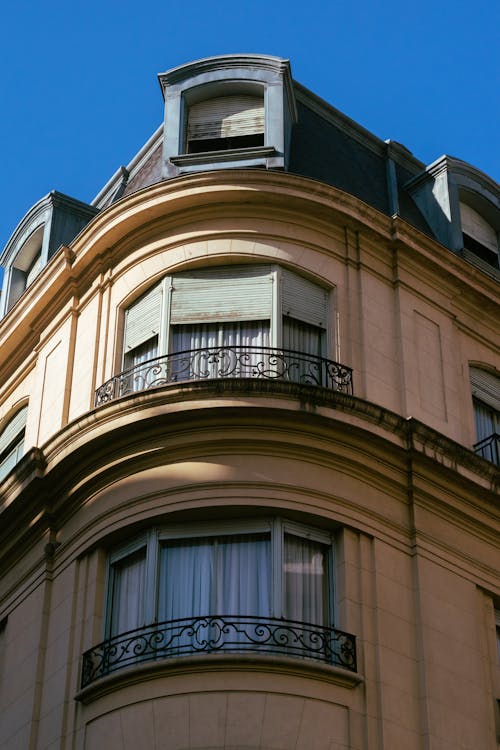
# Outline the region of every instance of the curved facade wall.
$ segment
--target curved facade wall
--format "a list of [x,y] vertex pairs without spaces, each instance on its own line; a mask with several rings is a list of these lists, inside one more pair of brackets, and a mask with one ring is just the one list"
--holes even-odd
[[[498,469],[476,453],[469,365],[498,368],[496,283],[399,218],[390,218],[350,194],[314,180],[278,172],[221,169],[152,185],[109,206],[51,260],[0,325],[1,364],[0,433],[18,405],[29,401],[22,459],[2,482],[0,629],[2,747],[65,748],[254,748],[269,749],[495,748],[498,735],[494,710],[500,697],[494,609],[498,606]],[[164,278],[195,270],[264,265],[276,270],[275,279],[292,272],[299,289],[323,290],[328,301],[320,353],[286,354],[282,336],[287,323],[279,288],[271,296],[270,326],[277,328],[273,346],[249,361],[244,345],[224,338],[215,346],[200,345],[207,370],[184,379],[163,368],[163,381],[95,401],[95,390],[124,371],[123,342],[126,310]],[[191,571],[187,549],[202,549],[219,573],[192,573],[204,595],[232,602],[220,580],[224,546],[232,545],[233,569],[240,569],[244,546],[271,605],[257,605],[243,585],[238,612],[201,610],[202,595],[191,597],[190,617],[162,618],[163,557],[179,555],[181,572]],[[325,360],[352,374],[352,381],[314,379]],[[219,371],[221,351],[239,354],[231,371]],[[165,629],[185,618],[166,646]],[[125,596],[124,615],[116,615],[119,596]],[[303,341],[314,339],[301,320]]]

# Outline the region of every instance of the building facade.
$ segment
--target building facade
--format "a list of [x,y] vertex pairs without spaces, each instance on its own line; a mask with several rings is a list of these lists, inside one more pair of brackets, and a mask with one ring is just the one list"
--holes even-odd
[[399,143],[381,141],[293,80],[287,59],[244,54],[209,58],[160,74],[166,120],[128,166],[120,168],[90,205],[54,192],[39,201],[21,221],[0,257],[5,276],[0,300],[0,746],[6,750],[70,750],[151,748],[155,750],[494,750],[500,746],[499,421],[500,405],[499,304],[500,189],[480,170],[447,155],[427,167]]

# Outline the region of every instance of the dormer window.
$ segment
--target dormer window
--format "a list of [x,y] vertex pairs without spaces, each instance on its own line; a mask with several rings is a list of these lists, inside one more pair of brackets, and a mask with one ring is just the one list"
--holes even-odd
[[243,96],[225,96],[201,101],[194,104],[188,110],[186,147],[187,153],[195,153],[263,146],[265,128],[264,105],[263,97]]
[[291,133],[297,114],[289,61],[280,58],[256,55],[235,55],[209,58],[177,68],[159,75],[165,102],[162,177],[169,178],[184,173],[231,168],[263,167],[269,169],[286,169],[288,164]]
[[12,268],[12,276],[9,295],[7,303],[7,310],[9,310],[17,301],[23,293],[34,280],[41,270],[42,248],[44,229],[43,225],[35,230],[32,235],[28,238],[15,258]]
[[473,253],[483,260],[492,265],[498,267],[499,263],[499,252],[497,232],[480,213],[466,203],[460,201],[460,214],[464,248]]

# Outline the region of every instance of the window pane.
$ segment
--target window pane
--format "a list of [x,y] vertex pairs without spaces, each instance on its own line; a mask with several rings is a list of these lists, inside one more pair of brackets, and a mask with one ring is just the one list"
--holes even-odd
[[217,571],[216,612],[220,614],[258,616],[271,616],[271,573],[270,540],[266,535],[249,535],[241,537],[225,537],[218,543]]
[[283,319],[283,348],[315,356],[322,356],[322,346],[323,330],[316,326],[295,320],[286,316]]
[[144,625],[144,603],[146,560],[146,552],[144,548],[114,564],[112,568],[112,611],[110,627],[110,636],[117,635]]
[[160,621],[202,616],[210,614],[211,606],[211,596],[214,584],[214,546],[212,540],[200,539],[190,541],[186,540],[171,542],[162,547],[160,558],[160,574],[159,607],[158,617]]
[[159,606],[159,620],[166,620],[213,615],[269,615],[271,598],[270,541],[268,537],[259,534],[232,536],[170,542],[162,547],[161,560]]
[[495,410],[477,399],[474,399],[474,412],[476,436],[476,443],[492,435],[495,431]]
[[[172,326],[170,351],[174,353],[189,351],[193,354],[170,358],[170,376],[172,380],[209,379],[236,377],[255,377],[258,372],[269,369],[267,363],[268,355],[262,353],[262,347],[269,347],[269,321],[268,320],[235,322],[180,325]],[[206,350],[219,348],[223,351],[215,352]]]
[[293,535],[285,534],[284,557],[285,616],[289,619],[323,625],[328,624],[327,586],[327,548],[318,542],[310,541]]
[[203,348],[227,346],[246,346],[265,347],[269,346],[269,321],[254,321],[228,322],[185,325],[176,325],[172,327],[170,352],[174,352],[195,350]]

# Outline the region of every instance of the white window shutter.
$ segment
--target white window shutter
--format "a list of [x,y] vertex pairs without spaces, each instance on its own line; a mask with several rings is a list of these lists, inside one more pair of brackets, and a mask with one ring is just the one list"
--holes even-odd
[[159,333],[162,297],[162,285],[158,284],[141,297],[126,310],[125,317],[124,350],[125,354],[143,343]]
[[220,321],[244,321],[270,319],[272,308],[273,280],[271,266],[232,266],[176,274],[173,278],[170,319],[171,324],[181,324]]
[[250,96],[229,96],[205,100],[192,105],[189,109],[188,120],[188,131],[187,135],[188,141],[224,138],[264,133],[264,107],[263,98]]
[[282,269],[281,279],[282,289],[282,315],[326,329],[328,321],[328,291],[316,284],[286,269]]
[[17,437],[21,435],[25,427],[28,407],[26,406],[20,409],[8,423],[0,435],[0,455],[9,448],[10,445],[15,441]]
[[487,371],[474,367],[470,367],[470,380],[473,395],[481,401],[496,410],[500,411],[500,378]]

